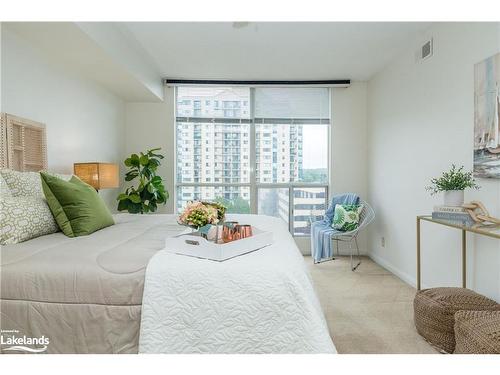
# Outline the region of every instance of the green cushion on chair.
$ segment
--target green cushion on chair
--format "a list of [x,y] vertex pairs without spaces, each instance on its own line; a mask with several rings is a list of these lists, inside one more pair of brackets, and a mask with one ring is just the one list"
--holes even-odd
[[360,216],[363,209],[363,205],[356,205],[336,204],[335,206],[334,215],[332,223],[332,227],[340,231],[351,231],[357,229],[359,225]]
[[105,204],[94,188],[74,176],[69,181],[65,181],[60,178],[41,172],[42,187],[50,209],[59,227],[67,237],[76,237],[90,234],[98,230],[114,224],[112,216]]

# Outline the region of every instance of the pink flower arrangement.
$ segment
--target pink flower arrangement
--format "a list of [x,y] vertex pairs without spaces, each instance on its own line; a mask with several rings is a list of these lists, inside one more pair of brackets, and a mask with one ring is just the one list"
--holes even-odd
[[180,224],[196,228],[200,228],[208,224],[216,225],[221,220],[223,220],[224,215],[225,211],[225,207],[216,203],[195,201],[191,201],[193,202],[189,202],[183,212],[179,215],[178,221]]

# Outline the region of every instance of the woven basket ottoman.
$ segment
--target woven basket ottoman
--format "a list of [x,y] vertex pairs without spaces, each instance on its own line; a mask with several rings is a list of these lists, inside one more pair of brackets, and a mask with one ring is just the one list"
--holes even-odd
[[455,348],[455,342],[454,327],[455,321],[454,316],[457,311],[462,310],[480,310],[500,310],[500,305],[494,301],[477,293],[468,289],[448,287],[439,288],[425,289],[417,292],[414,301],[414,322],[418,333],[432,345],[442,352],[453,353]]
[[456,341],[455,354],[500,354],[500,311],[458,311],[455,315],[455,337]]

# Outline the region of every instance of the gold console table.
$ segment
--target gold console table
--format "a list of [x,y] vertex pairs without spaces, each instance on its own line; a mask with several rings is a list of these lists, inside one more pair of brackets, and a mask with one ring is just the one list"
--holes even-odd
[[467,269],[466,262],[466,253],[467,249],[466,244],[466,233],[469,232],[494,238],[500,239],[500,225],[492,224],[476,224],[471,226],[459,224],[441,219],[433,219],[431,215],[425,215],[421,216],[417,216],[416,222],[417,226],[417,290],[421,290],[421,243],[420,239],[421,231],[421,220],[461,230],[462,238],[462,287],[466,289],[466,273]]

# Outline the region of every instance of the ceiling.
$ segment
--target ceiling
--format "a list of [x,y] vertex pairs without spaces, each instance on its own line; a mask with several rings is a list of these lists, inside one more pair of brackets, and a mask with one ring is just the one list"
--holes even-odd
[[209,22],[188,23],[176,22],[132,22],[119,24],[134,36],[151,58],[162,76],[166,78],[254,80],[275,79],[313,80],[318,79],[340,79],[367,80],[392,60],[399,52],[408,47],[413,48],[421,33],[430,26],[430,23],[352,22],[329,22],[325,23],[295,22],[243,22],[231,23]]
[[98,83],[126,101],[161,101],[163,97],[162,79],[150,57],[141,49],[140,45],[134,45],[135,39],[124,33],[111,23],[40,22],[2,22],[2,28],[7,31],[13,32],[31,44],[41,54],[48,60],[57,65],[81,75]]

